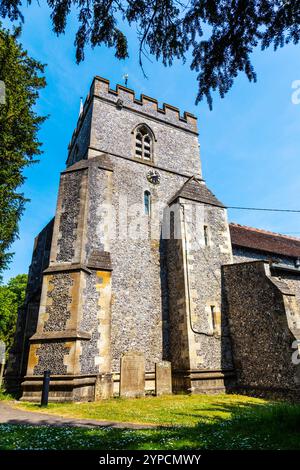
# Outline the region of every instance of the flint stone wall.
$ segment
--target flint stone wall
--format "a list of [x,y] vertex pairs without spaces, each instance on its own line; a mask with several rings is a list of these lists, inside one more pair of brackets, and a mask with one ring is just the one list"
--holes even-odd
[[[201,208],[203,212],[203,225],[208,226],[208,246],[205,247],[203,226],[197,229],[196,218],[192,219],[189,224],[189,252],[188,261],[190,273],[190,288],[193,306],[192,326],[194,333],[197,357],[194,361],[193,368],[216,370],[232,368],[232,357],[226,309],[224,307],[224,299],[221,272],[221,266],[231,262],[232,256],[226,209],[203,204]],[[212,305],[218,317],[215,321],[215,329],[213,323],[211,307]],[[199,334],[202,332],[207,334]]]
[[[230,340],[228,328],[221,275],[221,264],[231,262],[231,248],[227,220],[226,211],[222,208],[199,203],[193,205],[186,200],[180,198],[181,208],[178,216],[178,205],[175,213],[177,218],[181,217],[181,239],[171,239],[168,243],[168,272],[170,299],[170,310],[171,350],[172,366],[177,369],[186,368],[196,370],[224,370],[232,368],[232,358]],[[209,238],[207,246],[204,239],[204,225],[208,228]],[[214,306],[216,316],[214,325],[210,306]]]
[[[275,253],[259,252],[261,251],[234,246],[233,249],[233,256],[234,262],[244,262],[258,260],[270,260],[274,262],[279,263],[283,265],[287,268],[295,268],[295,258],[279,255]],[[295,295],[300,306],[300,273],[293,273],[283,269],[279,271],[278,269],[274,270],[272,268],[272,278],[284,281]]]
[[60,192],[61,198],[61,212],[59,222],[56,259],[57,262],[70,262],[74,260],[76,245],[76,241],[78,236],[77,229],[79,220],[80,208],[81,185],[82,181],[83,172],[80,171],[62,175],[61,180]]
[[291,317],[299,317],[300,313],[298,306],[293,302],[293,296],[284,293],[270,275],[267,264],[262,262],[251,262],[224,266],[223,269],[225,286],[228,305],[228,315],[235,365],[237,373],[238,385],[243,388],[259,391],[279,391],[299,390],[300,382],[300,368],[292,363],[292,354],[296,351],[292,347],[292,343],[298,336],[298,331],[292,328]]
[[82,159],[87,158],[88,148],[90,144],[91,126],[93,108],[92,103],[88,108],[88,110],[83,115],[79,117],[78,128],[77,133],[73,135],[74,143],[69,150],[68,158],[67,163],[67,167]]
[[83,313],[80,324],[80,330],[88,332],[91,334],[91,339],[87,341],[82,341],[81,345],[80,366],[82,374],[99,374],[99,365],[96,360],[99,355],[100,327],[100,324],[98,316],[100,307],[99,306],[100,294],[96,287],[99,280],[97,274],[94,270],[91,275],[85,275],[85,287],[83,293],[84,302],[83,309]]
[[67,373],[67,365],[64,364],[65,357],[69,354],[70,350],[65,344],[65,342],[53,342],[42,344],[37,350],[37,354],[39,359],[37,364],[34,368],[34,375],[43,375],[45,370],[50,370],[52,375],[62,375]]
[[116,154],[130,158],[134,158],[134,136],[133,132],[137,125],[142,124],[147,124],[153,132],[155,137],[154,146],[154,165],[163,167],[170,170],[187,173],[187,174],[201,176],[201,171],[199,155],[199,146],[197,134],[173,126],[163,117],[164,122],[159,122],[155,119],[151,119],[151,114],[147,108],[148,115],[140,115],[129,110],[125,109],[118,110],[115,104],[111,104],[95,98],[92,123],[91,146],[96,148],[100,151]]
[[27,293],[27,297],[32,297],[33,294],[40,290],[42,283],[42,273],[49,265],[49,261],[51,245],[53,231],[54,221],[54,217],[43,229],[36,237],[34,243],[32,258],[31,264],[29,268],[28,279]]
[[[135,160],[127,160],[108,155],[114,171],[106,171],[96,166],[89,168],[88,179],[88,190],[89,196],[85,240],[85,259],[88,260],[94,250],[110,252],[112,264],[112,349],[113,371],[118,371],[121,354],[133,348],[137,348],[145,353],[147,371],[154,371],[155,362],[169,358],[168,294],[165,240],[161,240],[161,229],[163,209],[167,205],[169,200],[188,178],[168,171],[160,170],[161,182],[159,186],[152,185],[146,178],[151,167]],[[132,227],[135,215],[134,205],[138,205],[140,211],[144,212],[144,190],[150,190],[152,199],[152,218],[153,226],[148,225],[148,219],[145,215],[142,221],[146,223],[136,238],[131,232],[123,231],[123,225]],[[112,204],[112,213],[107,215],[107,204]],[[92,361],[84,370],[93,372]],[[198,173],[200,169],[199,151],[197,147]],[[125,147],[129,159],[133,155]],[[87,351],[88,345],[83,343],[83,349]],[[87,289],[84,294],[88,303]],[[68,232],[72,229],[68,223]],[[157,209],[156,203],[161,204]],[[106,126],[111,123],[107,120]],[[178,164],[179,169],[183,166]]]
[[[112,349],[113,371],[118,371],[119,367],[121,354],[129,350],[134,349],[144,352],[146,363],[146,371],[154,371],[154,363],[169,358],[169,317],[166,248],[166,240],[162,239],[161,227],[163,220],[163,211],[170,199],[186,180],[184,177],[167,172],[160,171],[161,177],[161,183],[157,186],[152,185],[147,179],[148,168],[141,164],[115,158],[114,163],[112,202],[117,214],[128,217],[129,231],[124,234],[120,226],[125,222],[117,218],[117,232],[111,242],[110,248],[112,264]],[[144,194],[146,190],[150,191],[152,200],[152,225],[148,223],[148,217],[143,215],[140,229],[135,225],[134,216],[136,209],[144,213]],[[127,207],[122,206],[127,199]]]
[[10,351],[7,367],[6,376],[13,376],[17,377],[26,373],[29,348],[29,339],[35,332],[37,327],[42,281],[42,273],[49,265],[49,261],[54,221],[54,217],[35,238],[31,263],[28,274],[28,281],[26,291],[26,296],[24,305],[19,309],[15,336],[13,345]]

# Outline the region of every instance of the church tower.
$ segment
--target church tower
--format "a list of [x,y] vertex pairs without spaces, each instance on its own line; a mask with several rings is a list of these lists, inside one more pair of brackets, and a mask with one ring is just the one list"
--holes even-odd
[[[41,381],[44,370],[51,370],[50,400],[80,400],[95,399],[96,380],[101,383],[101,396],[108,396],[119,391],[120,359],[125,352],[136,351],[144,355],[146,368],[146,390],[154,390],[155,363],[165,360],[172,361],[173,391],[202,392],[224,389],[224,379],[232,373],[230,345],[222,293],[221,265],[231,262],[231,245],[225,208],[208,189],[202,179],[196,117],[189,113],[180,114],[178,109],[165,103],[161,109],[156,100],[144,95],[137,99],[134,91],[119,85],[112,91],[107,80],[95,76],[70,143],[66,168],[61,174],[58,199],[47,266],[40,266],[41,253],[35,250],[30,273],[30,286],[40,293],[37,311],[33,314],[29,294],[26,310],[28,330],[23,327],[22,348],[23,368],[27,369],[23,382],[23,400],[38,400],[41,392]],[[33,277],[39,266],[41,278]]]

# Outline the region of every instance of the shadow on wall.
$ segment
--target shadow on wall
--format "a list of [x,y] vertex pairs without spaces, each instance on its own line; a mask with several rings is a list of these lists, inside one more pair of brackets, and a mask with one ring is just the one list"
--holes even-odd
[[161,293],[162,317],[162,337],[163,341],[162,360],[170,361],[170,334],[169,327],[170,329],[169,318],[169,297],[168,282],[167,259],[167,240],[163,238],[161,233],[159,244],[159,253],[160,271]]
[[222,311],[221,318],[221,367],[223,371],[228,371],[228,374],[225,373],[224,380],[225,391],[228,393],[233,393],[237,386],[236,367],[233,351],[232,344],[232,340],[230,332],[229,321],[229,309],[227,297],[225,289],[225,283],[223,269],[221,272],[221,313]]
[[37,328],[39,308],[42,284],[43,272],[49,265],[50,252],[51,246],[54,222],[54,217],[35,238],[32,258],[29,272],[28,281],[24,306],[19,309],[15,337],[14,342],[10,351],[5,377],[6,386],[8,391],[19,396],[21,393],[21,382],[26,374],[29,351],[29,338],[35,333]]
[[237,386],[240,392],[261,396],[275,396],[285,398],[300,399],[300,365],[293,364],[292,358],[295,351],[292,346],[295,340],[299,339],[299,330],[292,328],[292,319],[300,319],[300,311],[294,295],[284,282],[279,281],[271,276],[268,263],[263,261],[254,261],[223,266],[224,298],[228,315],[233,354],[237,376]]

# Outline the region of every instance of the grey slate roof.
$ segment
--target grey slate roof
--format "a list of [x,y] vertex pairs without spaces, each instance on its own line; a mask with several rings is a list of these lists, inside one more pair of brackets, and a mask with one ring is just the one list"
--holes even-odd
[[181,198],[187,199],[206,204],[220,207],[225,208],[225,207],[207,187],[204,181],[200,181],[193,176],[189,180],[185,182],[181,189],[177,192],[175,194],[168,203],[170,204],[180,197]]

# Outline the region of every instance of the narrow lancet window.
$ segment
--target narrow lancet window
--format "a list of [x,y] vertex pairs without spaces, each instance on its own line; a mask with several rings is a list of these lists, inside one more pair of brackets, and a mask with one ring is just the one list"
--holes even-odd
[[145,191],[144,194],[144,210],[146,215],[150,216],[151,214],[151,195],[149,191]]
[[204,242],[205,246],[208,246],[209,245],[209,241],[208,226],[205,225],[204,228]]
[[215,311],[215,306],[213,305],[211,305],[211,316],[212,328],[214,332],[216,330],[216,326]]

